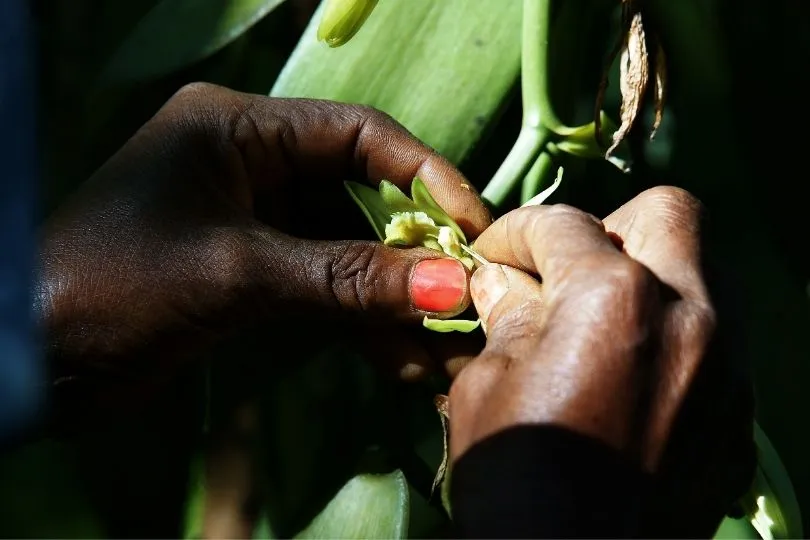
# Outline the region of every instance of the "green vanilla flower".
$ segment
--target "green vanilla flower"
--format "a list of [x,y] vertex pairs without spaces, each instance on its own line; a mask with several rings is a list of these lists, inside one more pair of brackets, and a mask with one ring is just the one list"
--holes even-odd
[[326,42],[328,46],[333,48],[341,46],[348,42],[359,30],[377,5],[378,0],[328,0],[317,32],[317,40]]
[[[421,179],[416,178],[412,181],[410,198],[391,182],[385,180],[381,182],[378,190],[355,182],[345,182],[346,189],[364,213],[379,238],[387,245],[404,248],[411,247],[424,247],[441,252],[460,261],[469,269],[474,269],[476,259],[480,262],[486,262],[469,247],[464,233],[451,217],[436,203]],[[471,332],[480,325],[480,321],[430,319],[425,317],[423,324],[428,329],[439,332]]]

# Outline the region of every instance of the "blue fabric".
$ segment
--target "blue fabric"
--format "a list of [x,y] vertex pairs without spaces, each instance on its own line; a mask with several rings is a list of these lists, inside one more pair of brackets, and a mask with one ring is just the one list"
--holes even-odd
[[37,354],[30,297],[35,246],[35,204],[37,177],[35,146],[35,113],[36,103],[29,4],[26,0],[0,0],[0,121],[0,230],[0,442],[11,437],[30,422],[42,401],[40,359]]

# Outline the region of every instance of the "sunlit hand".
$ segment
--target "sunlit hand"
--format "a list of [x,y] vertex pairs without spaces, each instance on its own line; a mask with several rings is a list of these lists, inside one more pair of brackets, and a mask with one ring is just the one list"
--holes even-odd
[[[137,404],[142,394],[175,374],[199,353],[229,334],[248,328],[271,328],[273,321],[301,318],[314,326],[317,319],[356,319],[358,327],[371,322],[376,327],[363,342],[383,349],[373,357],[389,363],[405,377],[419,375],[429,368],[429,354],[400,330],[400,323],[417,323],[426,315],[449,318],[469,305],[468,274],[459,262],[426,249],[398,250],[376,242],[348,240],[369,237],[370,230],[342,186],[344,179],[377,183],[386,178],[407,191],[414,176],[421,177],[435,198],[473,239],[492,221],[482,202],[455,168],[386,115],[371,108],[314,100],[276,99],[239,93],[204,83],[183,88],[50,219],[43,232],[40,273],[35,300],[47,340],[53,375],[67,399],[56,398],[55,407],[78,407],[87,412],[116,408],[113,404]],[[278,335],[273,341],[281,351],[290,346]]]
[[729,367],[734,360],[718,340],[723,324],[706,284],[701,239],[701,204],[689,194],[676,188],[660,187],[643,193],[602,221],[582,211],[563,205],[520,208],[499,219],[476,240],[475,248],[492,263],[476,271],[471,280],[472,297],[489,331],[486,348],[456,379],[450,393],[451,458],[456,460],[479,442],[515,426],[557,426],[591,438],[627,456],[652,475],[655,496],[646,501],[646,535],[667,534],[683,537],[710,537],[726,511],[746,489],[753,475],[752,390],[745,380],[735,379]]

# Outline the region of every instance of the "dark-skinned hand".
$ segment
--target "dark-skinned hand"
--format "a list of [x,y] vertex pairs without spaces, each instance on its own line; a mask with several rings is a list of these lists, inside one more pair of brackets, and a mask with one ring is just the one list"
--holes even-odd
[[643,193],[603,220],[565,205],[529,207],[510,212],[487,229],[473,245],[491,263],[474,272],[471,282],[472,299],[487,327],[486,349],[455,378],[449,397],[451,459],[456,462],[475,445],[510,430],[528,426],[561,428],[589,438],[619,453],[651,475],[653,496],[646,499],[645,523],[639,533],[648,536],[711,537],[724,514],[749,485],[754,467],[752,387],[742,378],[734,378],[733,353],[720,342],[730,332],[706,283],[701,205],[693,196],[677,188],[659,187]]
[[[54,407],[75,418],[124,405],[137,406],[147,392],[178,373],[191,359],[220,340],[247,327],[271,329],[275,322],[297,318],[353,321],[351,325],[374,327],[359,341],[379,350],[375,356],[406,378],[420,376],[431,368],[432,356],[403,329],[410,323],[417,329],[424,315],[445,318],[458,314],[469,305],[468,274],[459,262],[427,249],[399,250],[377,242],[349,240],[369,237],[371,229],[342,186],[345,180],[369,181],[372,186],[387,178],[407,192],[414,176],[421,178],[437,201],[473,239],[492,222],[487,210],[461,173],[388,116],[372,108],[316,100],[276,99],[239,93],[209,84],[193,84],[182,89],[52,216],[44,228],[35,304],[46,335],[54,385]],[[295,348],[277,335],[276,346],[295,355]]]

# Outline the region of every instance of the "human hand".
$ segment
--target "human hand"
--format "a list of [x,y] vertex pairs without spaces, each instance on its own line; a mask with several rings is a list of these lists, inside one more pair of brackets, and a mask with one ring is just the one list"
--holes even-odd
[[[406,375],[428,369],[428,353],[391,322],[419,322],[424,315],[451,317],[469,305],[468,274],[459,262],[426,249],[399,250],[368,241],[346,241],[366,235],[369,229],[341,185],[348,179],[377,183],[386,178],[407,191],[414,176],[420,177],[436,199],[472,239],[492,222],[487,210],[460,172],[389,117],[371,108],[314,100],[276,99],[239,93],[204,83],[183,88],[50,219],[45,228],[35,302],[46,333],[54,376],[96,410],[128,401],[176,373],[189,359],[231,333],[249,327],[270,328],[275,322],[301,317],[314,327],[319,319],[356,317],[357,325],[374,324],[372,344],[386,347],[383,357]],[[279,349],[294,347],[275,337]]]
[[[478,238],[474,247],[492,263],[477,270],[471,280],[472,297],[489,333],[486,348],[454,381],[449,398],[451,459],[456,460],[476,444],[516,426],[555,426],[597,440],[638,463],[651,476],[653,495],[645,500],[643,534],[650,536],[704,537],[713,535],[719,521],[751,482],[755,460],[752,430],[753,398],[750,383],[740,378],[730,350],[721,343],[721,330],[728,333],[707,284],[702,247],[702,212],[699,202],[681,189],[661,187],[646,191],[602,221],[576,209],[561,205],[517,209],[497,221]],[[532,275],[543,276],[541,284]]]

